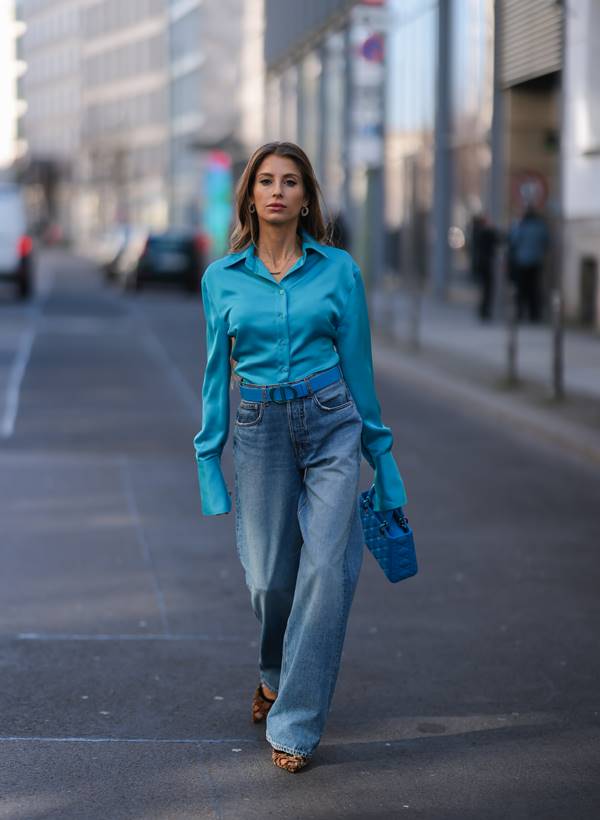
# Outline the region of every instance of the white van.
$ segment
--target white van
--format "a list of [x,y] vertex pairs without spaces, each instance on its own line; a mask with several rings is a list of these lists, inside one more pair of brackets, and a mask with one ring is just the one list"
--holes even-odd
[[32,240],[27,234],[27,223],[23,195],[19,185],[12,183],[0,182],[0,281],[5,280],[13,281],[16,285],[18,295],[24,299],[31,295],[33,281]]

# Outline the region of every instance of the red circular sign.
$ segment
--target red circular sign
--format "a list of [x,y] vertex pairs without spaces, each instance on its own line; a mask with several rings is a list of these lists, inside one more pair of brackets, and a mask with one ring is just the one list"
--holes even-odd
[[523,171],[513,177],[512,192],[513,202],[517,205],[523,207],[532,206],[538,209],[543,208],[546,203],[548,195],[548,184],[546,178],[540,173],[536,171]]

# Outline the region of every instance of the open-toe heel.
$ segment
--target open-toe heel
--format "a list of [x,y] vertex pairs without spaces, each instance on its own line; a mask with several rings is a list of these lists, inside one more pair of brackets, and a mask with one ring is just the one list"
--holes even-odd
[[275,766],[286,770],[286,771],[294,773],[307,766],[309,762],[309,758],[304,756],[287,753],[273,748],[272,751],[272,760]]
[[252,706],[252,722],[257,723],[262,722],[266,717],[275,700],[267,697],[262,688],[262,684],[259,684],[253,695]]

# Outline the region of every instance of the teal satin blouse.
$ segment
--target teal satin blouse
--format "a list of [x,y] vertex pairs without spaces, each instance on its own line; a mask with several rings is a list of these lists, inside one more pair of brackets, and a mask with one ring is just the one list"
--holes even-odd
[[[278,283],[256,254],[254,243],[243,251],[227,255],[208,266],[202,279],[202,296],[205,316],[207,356],[202,392],[202,428],[194,439],[203,515],[215,515],[230,512],[231,499],[221,468],[221,454],[229,433],[230,354],[236,362],[235,374],[253,384],[273,384],[297,380],[339,363],[363,422],[362,454],[374,470],[375,510],[389,510],[406,504],[406,495],[402,479],[392,453],[393,438],[390,429],[383,424],[374,385],[370,330],[364,285],[358,265],[346,251],[320,244],[304,231],[301,257]],[[234,348],[230,349],[230,337],[234,337]]]

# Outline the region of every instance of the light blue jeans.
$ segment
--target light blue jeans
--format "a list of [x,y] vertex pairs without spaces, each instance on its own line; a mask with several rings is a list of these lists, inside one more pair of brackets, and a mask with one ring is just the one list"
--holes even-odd
[[336,683],[348,617],[362,562],[363,542],[358,503],[362,421],[345,381],[341,379],[307,396],[282,403],[239,400],[233,437],[236,502],[236,542],[255,614],[260,622],[259,661],[260,680],[277,693],[277,699],[268,715],[266,737],[274,748],[296,754],[310,756],[320,742]]

